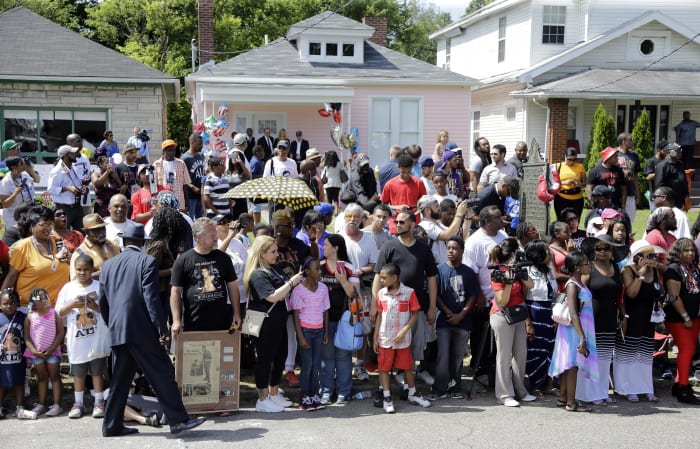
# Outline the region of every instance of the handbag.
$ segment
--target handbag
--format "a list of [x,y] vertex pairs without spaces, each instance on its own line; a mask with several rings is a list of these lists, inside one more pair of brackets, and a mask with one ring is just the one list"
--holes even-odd
[[568,305],[567,300],[567,293],[563,292],[558,295],[552,307],[552,320],[560,325],[569,326],[572,324],[571,316]]
[[341,183],[346,183],[349,179],[349,178],[345,169],[341,169],[340,172],[340,179]]
[[504,315],[506,322],[510,325],[516,324],[525,320],[529,317],[529,311],[527,305],[523,303],[509,307],[500,309]]
[[359,350],[363,344],[363,330],[361,321],[355,321],[352,313],[348,310],[343,312],[340,321],[339,319],[337,330],[334,339],[334,346],[339,349],[350,351]]
[[259,336],[264,321],[268,316],[272,309],[277,303],[273,303],[266,312],[264,312],[247,309],[245,318],[242,325],[241,330],[242,333],[255,337]]

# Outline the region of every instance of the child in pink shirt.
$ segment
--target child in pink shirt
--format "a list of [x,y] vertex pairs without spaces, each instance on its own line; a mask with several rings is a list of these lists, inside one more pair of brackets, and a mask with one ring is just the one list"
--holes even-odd
[[321,365],[321,355],[322,345],[328,342],[328,311],[330,304],[328,289],[325,284],[319,282],[321,275],[320,263],[317,259],[307,258],[302,267],[305,277],[303,281],[293,290],[290,299],[290,307],[293,313],[298,343],[301,349],[302,364],[301,369],[300,383],[302,399],[300,408],[305,411],[321,409],[325,407],[318,396],[319,382],[319,373]]

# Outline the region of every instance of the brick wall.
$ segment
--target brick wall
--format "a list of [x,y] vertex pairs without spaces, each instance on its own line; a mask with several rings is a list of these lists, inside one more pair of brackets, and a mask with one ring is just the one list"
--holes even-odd
[[107,111],[108,121],[107,125],[114,133],[115,139],[121,148],[132,134],[135,126],[153,129],[150,142],[150,160],[154,160],[161,156],[160,146],[166,126],[166,112],[163,92],[160,87],[136,86],[49,84],[29,82],[0,82],[0,106],[38,107],[47,108],[82,108],[103,109]]
[[383,17],[364,17],[361,22],[376,29],[373,35],[369,40],[375,43],[386,47],[388,42],[387,38],[388,26],[387,18]]
[[198,51],[199,63],[200,65],[215,59],[214,56],[214,0],[198,0]]
[[567,132],[568,110],[568,98],[561,99],[559,98],[551,98],[547,100],[550,113],[549,120],[549,126],[547,132],[547,147],[546,152],[548,162],[563,160],[564,154],[567,147]]

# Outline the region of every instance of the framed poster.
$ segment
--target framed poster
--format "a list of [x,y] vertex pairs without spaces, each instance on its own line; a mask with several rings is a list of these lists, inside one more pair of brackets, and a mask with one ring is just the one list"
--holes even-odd
[[229,411],[235,411],[239,410],[240,360],[240,333],[229,334],[228,331],[208,331],[206,332],[184,332],[178,336],[176,350],[176,378],[183,403],[189,413],[209,413]]

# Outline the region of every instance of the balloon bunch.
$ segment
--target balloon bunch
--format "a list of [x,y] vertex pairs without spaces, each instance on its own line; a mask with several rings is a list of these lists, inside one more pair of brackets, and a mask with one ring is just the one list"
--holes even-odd
[[335,123],[339,125],[342,121],[342,117],[341,112],[342,103],[324,103],[324,108],[319,109],[318,112],[322,117],[328,117],[332,116]]
[[339,125],[333,125],[330,129],[330,135],[334,143],[338,148],[346,150],[351,150],[354,152],[359,149],[358,142],[359,144],[359,132],[357,128],[353,128],[350,133],[344,133]]
[[215,148],[226,147],[225,141],[218,139],[224,136],[225,131],[229,126],[226,117],[229,110],[227,104],[223,103],[217,109],[218,118],[212,114],[203,121],[195,124],[194,127],[194,133],[199,134],[202,138],[204,145],[209,145],[212,134],[217,139],[215,143]]

